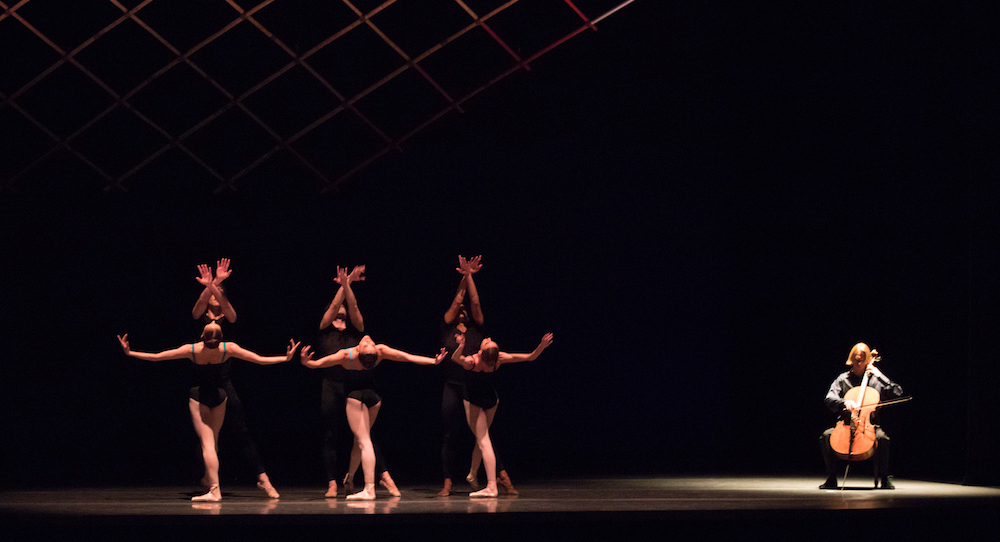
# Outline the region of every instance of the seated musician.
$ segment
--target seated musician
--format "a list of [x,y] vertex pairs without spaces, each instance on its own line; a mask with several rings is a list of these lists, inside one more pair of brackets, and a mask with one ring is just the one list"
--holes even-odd
[[[887,378],[873,363],[873,359],[877,359],[878,350],[872,350],[864,343],[858,343],[852,349],[846,364],[851,366],[850,370],[843,373],[832,383],[824,401],[825,405],[843,421],[850,421],[852,415],[858,411],[860,400],[844,399],[848,391],[861,385],[867,373],[868,386],[878,392],[882,401],[902,396],[902,387]],[[877,410],[871,414],[871,421],[874,426],[875,445],[874,455],[875,488],[894,489],[888,471],[889,455],[889,438],[878,424]],[[827,478],[819,489],[838,489],[836,471],[838,455],[831,446],[831,438],[836,428],[830,428],[823,433],[820,440]]]

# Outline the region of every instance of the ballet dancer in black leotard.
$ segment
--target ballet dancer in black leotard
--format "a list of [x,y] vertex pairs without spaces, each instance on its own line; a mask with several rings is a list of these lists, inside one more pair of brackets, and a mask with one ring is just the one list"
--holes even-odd
[[[220,501],[222,496],[219,484],[218,470],[219,464],[217,451],[218,435],[226,414],[227,402],[238,401],[229,379],[229,358],[236,358],[260,364],[271,364],[289,361],[300,344],[291,340],[284,356],[261,356],[232,342],[223,342],[221,326],[213,322],[205,326],[202,335],[202,341],[157,353],[136,352],[131,350],[127,334],[118,336],[122,348],[126,355],[149,361],[158,361],[176,359],[189,359],[196,364],[197,385],[191,391],[189,406],[195,431],[200,439],[205,469],[205,482],[209,488],[207,493],[192,498],[193,501]],[[278,494],[272,487],[268,493],[270,497],[277,498]],[[258,486],[265,489],[259,480]]]
[[489,428],[493,421],[499,401],[493,383],[493,374],[502,364],[535,360],[545,348],[552,344],[553,338],[552,333],[546,333],[539,344],[530,354],[513,354],[500,351],[496,343],[488,337],[482,340],[476,353],[469,356],[462,355],[466,340],[464,334],[456,337],[458,347],[452,355],[452,359],[466,369],[465,397],[463,401],[468,423],[476,438],[476,450],[473,455],[473,468],[478,469],[478,455],[484,464],[487,477],[487,486],[480,491],[470,493],[470,497],[493,497],[498,496],[495,455],[489,433]]
[[[351,283],[365,280],[365,265],[355,267],[349,274],[346,268],[337,267],[336,281],[340,286],[332,302],[325,310],[319,326],[320,330],[316,347],[316,354],[321,357],[358,345],[365,329],[364,322]],[[321,400],[321,409],[323,433],[323,457],[328,483],[326,498],[335,498],[338,493],[337,457],[338,439],[341,430],[347,426],[345,381],[346,371],[343,366],[337,365],[322,369]],[[394,496],[400,496],[399,491],[385,466],[377,444],[373,441],[376,457],[376,474],[380,479],[379,483]],[[344,490],[349,494],[353,492],[353,480],[361,459],[359,450],[352,446],[349,471],[343,479]]]
[[355,437],[354,447],[359,451],[364,480],[364,489],[345,498],[350,499],[374,500],[376,496],[375,491],[375,455],[370,434],[370,430],[376,419],[381,406],[381,399],[375,390],[374,377],[374,368],[384,359],[428,365],[439,364],[444,358],[447,351],[443,348],[434,358],[415,355],[391,348],[383,344],[377,344],[366,334],[357,346],[344,349],[313,361],[309,346],[304,347],[301,354],[301,362],[309,368],[321,368],[339,365],[346,369],[345,383],[347,419]]
[[[468,426],[464,406],[466,370],[450,358],[457,348],[456,335],[465,335],[469,350],[460,352],[465,355],[471,355],[485,336],[484,327],[484,318],[476,285],[472,276],[482,268],[481,255],[469,258],[458,256],[459,265],[456,269],[462,276],[457,292],[444,316],[441,328],[442,343],[449,353],[442,365],[444,369],[444,380],[442,394],[442,469],[444,477],[444,485],[437,495],[443,497],[451,495],[453,488],[452,478],[460,455],[464,456],[469,434],[466,430]],[[518,495],[499,456],[496,454],[498,481],[508,495]],[[465,478],[474,491],[480,489],[477,475],[480,463],[477,446],[473,445],[473,461]]]
[[[218,261],[214,279],[209,265],[203,264],[198,265],[199,276],[195,279],[205,287],[192,309],[193,318],[220,324],[224,322],[235,323],[237,316],[235,309],[228,299],[222,287],[222,282],[232,274],[229,258],[223,258]],[[280,495],[271,483],[247,424],[244,408],[230,379],[225,379],[225,391],[228,398],[226,412],[229,419],[229,430],[232,430],[247,461],[256,471],[258,487],[267,493],[269,497],[277,499]],[[211,486],[206,477],[201,481],[205,487]]]

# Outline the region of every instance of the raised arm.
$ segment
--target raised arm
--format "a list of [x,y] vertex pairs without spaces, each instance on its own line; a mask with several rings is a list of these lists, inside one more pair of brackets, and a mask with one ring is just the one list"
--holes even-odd
[[474,363],[472,361],[471,356],[466,356],[462,355],[465,343],[465,334],[456,334],[457,347],[452,354],[452,360],[459,364],[466,370],[470,370],[474,367]]
[[473,279],[473,275],[481,269],[481,255],[474,257],[467,261],[460,256],[460,270],[462,270],[464,276],[470,303],[470,317],[481,327],[484,322],[484,317],[481,308],[478,292]]
[[127,333],[126,334],[117,336],[124,353],[131,357],[148,361],[160,361],[178,359],[186,359],[193,360],[192,349],[192,345],[188,344],[177,348],[156,353],[148,353],[131,351]]
[[435,357],[429,357],[410,354],[400,350],[394,349],[382,344],[376,345],[381,359],[387,359],[425,365],[435,365],[441,362],[447,354],[446,348],[442,348]]
[[364,332],[364,325],[363,318],[358,307],[357,301],[350,285],[353,282],[366,280],[364,276],[365,266],[361,265],[355,267],[347,277],[347,279],[343,286],[345,294],[345,302],[347,306],[347,313],[354,327],[360,332]]
[[333,280],[341,285],[330,305],[325,312],[321,320],[319,328],[322,330],[330,326],[338,313],[340,308],[344,301],[345,295],[343,284],[347,276],[346,269],[342,269],[338,265],[337,270],[337,275]]
[[450,325],[455,321],[466,294],[466,278],[464,274],[451,304],[444,315],[444,323]]
[[290,339],[285,356],[261,356],[254,352],[239,346],[238,344],[230,342],[226,342],[227,350],[227,354],[231,357],[237,358],[263,365],[281,363],[286,362],[291,360],[300,343]]
[[498,361],[501,363],[512,363],[535,360],[545,348],[552,344],[553,340],[553,333],[546,333],[543,337],[539,345],[529,354],[513,354],[500,351]]
[[312,368],[323,368],[338,365],[344,365],[345,360],[352,359],[358,354],[350,348],[343,349],[318,359],[312,359],[313,353],[310,346],[304,346],[300,355],[301,363],[307,367]]
[[205,287],[192,311],[193,318],[198,319],[207,311],[209,296],[214,296],[220,305],[222,313],[231,324],[237,320],[236,312],[219,286],[231,273],[228,259],[221,259],[217,264],[218,274],[213,280],[211,270],[207,264],[199,264],[198,268],[200,276],[195,279]]

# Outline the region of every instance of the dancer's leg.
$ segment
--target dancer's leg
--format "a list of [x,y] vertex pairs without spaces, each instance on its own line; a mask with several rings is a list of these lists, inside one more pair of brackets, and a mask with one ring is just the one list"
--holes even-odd
[[202,405],[193,399],[189,399],[189,408],[192,418],[192,423],[201,443],[202,452],[205,471],[203,482],[209,487],[209,491],[203,495],[193,497],[192,501],[209,501],[213,502],[221,500],[222,496],[218,477],[219,465],[217,447],[218,435],[224,420],[226,408],[226,401],[212,408]]
[[363,473],[365,485],[364,489],[360,492],[347,496],[348,499],[374,500],[375,496],[375,463],[374,450],[371,442],[370,433],[372,413],[376,416],[381,403],[377,404],[369,409],[359,400],[348,397],[346,409],[348,422],[355,436],[355,446],[359,449],[361,458],[361,466]]
[[494,497],[498,495],[496,476],[496,466],[494,454],[488,431],[496,406],[485,411],[465,400],[464,405],[469,423],[476,439],[476,444],[480,451],[487,476],[487,485],[483,490],[471,493],[469,497]]

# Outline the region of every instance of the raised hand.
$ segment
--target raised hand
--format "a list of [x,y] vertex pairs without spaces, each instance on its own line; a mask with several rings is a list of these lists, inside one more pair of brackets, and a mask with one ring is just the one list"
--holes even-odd
[[447,351],[446,348],[442,347],[439,352],[435,357],[434,359],[435,361],[435,365],[440,363],[444,360],[447,355]]
[[468,265],[469,273],[475,273],[479,271],[482,267],[481,262],[481,255],[478,255],[468,260]]
[[540,343],[540,348],[544,349],[551,345],[553,341],[553,333],[546,333],[543,337]]
[[456,336],[456,341],[458,346],[456,350],[460,352],[463,351],[465,343],[465,337],[464,333],[456,333],[455,338]]
[[299,348],[300,342],[295,342],[293,338],[289,341],[289,345],[286,349],[286,361],[290,361],[294,355],[295,351]]
[[212,274],[211,270],[207,264],[199,264],[198,269],[200,276],[195,278],[199,283],[207,287],[213,280]]
[[361,281],[365,280],[364,274],[365,270],[365,265],[361,265],[353,268],[349,275],[349,280],[352,282]]
[[215,280],[216,285],[220,284],[227,278],[231,275],[230,264],[230,259],[226,258],[223,258],[219,260],[218,259],[217,264]]
[[128,340],[127,333],[123,335],[118,335],[117,337],[125,354],[130,354],[130,345]]
[[311,347],[308,345],[303,347],[300,356],[300,360],[303,365],[307,365],[312,359],[313,352],[311,351]]
[[337,268],[336,276],[334,279],[335,282],[343,286],[350,282],[350,276],[348,273],[347,268],[342,268],[338,265]]
[[459,255],[458,258],[459,265],[456,269],[459,273],[464,275],[468,273],[468,262],[464,256]]

